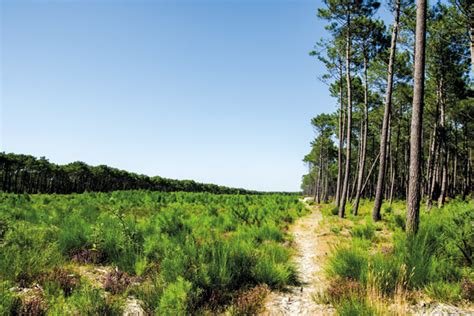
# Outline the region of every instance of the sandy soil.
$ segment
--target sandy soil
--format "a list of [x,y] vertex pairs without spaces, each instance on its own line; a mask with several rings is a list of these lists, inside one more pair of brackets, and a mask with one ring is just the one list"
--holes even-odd
[[311,210],[310,214],[299,219],[290,228],[290,232],[294,238],[294,242],[293,247],[297,250],[293,260],[297,266],[302,283],[302,285],[297,287],[290,287],[284,291],[280,292],[272,292],[267,298],[265,304],[265,309],[262,315],[330,315],[335,312],[331,306],[316,304],[312,296],[323,291],[325,285],[323,269],[323,264],[328,252],[328,245],[317,232],[322,217],[318,206],[306,206]]

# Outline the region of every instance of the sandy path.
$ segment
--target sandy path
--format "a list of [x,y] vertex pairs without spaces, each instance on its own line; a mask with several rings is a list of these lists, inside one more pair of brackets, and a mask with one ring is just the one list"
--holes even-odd
[[290,232],[294,237],[294,246],[296,250],[296,254],[294,260],[297,266],[302,283],[302,286],[296,287],[290,287],[284,292],[273,292],[267,298],[263,315],[326,315],[335,313],[332,308],[325,305],[318,305],[312,298],[314,294],[322,292],[323,288],[323,259],[326,255],[327,251],[327,245],[323,245],[319,239],[316,230],[322,217],[318,206],[307,206],[312,213],[299,219],[290,228]]

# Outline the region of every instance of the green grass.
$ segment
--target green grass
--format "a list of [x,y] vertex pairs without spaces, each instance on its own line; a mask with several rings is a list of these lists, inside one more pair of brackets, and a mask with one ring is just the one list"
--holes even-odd
[[[407,237],[404,231],[405,223],[404,202],[396,202],[390,206],[383,206],[383,221],[375,225],[370,221],[371,204],[366,202],[361,203],[361,211],[359,217],[351,216],[344,220],[338,220],[338,225],[349,227],[352,238],[344,241],[335,248],[327,263],[326,270],[330,279],[340,282],[355,282],[360,285],[368,299],[375,295],[388,299],[393,299],[402,292],[422,291],[433,299],[444,302],[457,304],[471,300],[474,280],[473,260],[474,244],[473,224],[474,218],[474,203],[454,200],[441,209],[433,208],[428,212],[422,209],[418,234],[414,237]],[[340,314],[371,314],[365,308],[367,301],[348,295],[355,301],[347,300],[342,304],[334,303]],[[324,212],[325,216],[331,218],[331,207],[327,206]],[[340,296],[339,291],[333,291],[333,295]],[[329,219],[329,223],[337,221]]]
[[375,225],[370,222],[367,223],[363,225],[357,225],[352,228],[351,233],[353,237],[361,238],[369,240],[371,240],[375,237],[375,233],[376,229]]
[[330,257],[327,270],[329,275],[333,277],[339,277],[359,281],[366,279],[368,262],[368,254],[366,250],[361,247],[354,244],[350,246],[340,246],[336,248],[334,254]]
[[461,283],[458,282],[452,283],[441,281],[436,281],[438,282],[433,282],[428,285],[425,289],[426,293],[432,298],[451,303],[457,303],[463,299],[463,294],[461,288]]
[[377,315],[376,311],[369,303],[366,298],[350,297],[345,300],[336,303],[335,306],[339,316],[368,316]]
[[[15,286],[30,287],[37,283],[44,287],[49,283],[50,290],[43,298],[47,307],[46,313],[54,314],[62,309],[94,314],[118,310],[117,306],[130,293],[142,300],[148,312],[181,314],[207,307],[212,308],[230,303],[234,292],[261,284],[276,288],[298,283],[295,269],[289,260],[292,251],[283,245],[289,237],[284,232],[289,224],[307,211],[297,197],[273,194],[263,195],[215,195],[207,193],[168,193],[137,191],[122,191],[109,193],[92,193],[65,195],[26,195],[0,194],[0,273],[2,309],[14,308],[15,295],[5,288]],[[103,290],[87,285],[87,279],[83,276],[71,293],[67,293],[51,279],[57,268],[86,264],[113,266],[133,277],[140,276],[140,284],[131,286],[120,293],[111,296],[115,301],[111,302],[103,300]]]

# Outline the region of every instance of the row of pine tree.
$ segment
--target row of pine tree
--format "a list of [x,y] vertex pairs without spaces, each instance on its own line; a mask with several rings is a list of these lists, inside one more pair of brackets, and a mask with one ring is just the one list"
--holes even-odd
[[[305,193],[313,195],[318,202],[333,199],[339,211],[339,216],[344,217],[347,203],[352,203],[352,213],[357,214],[361,197],[374,199],[373,220],[381,220],[382,200],[407,199],[407,228],[409,232],[417,232],[419,208],[423,198],[429,208],[435,202],[441,207],[448,198],[460,197],[464,199],[472,192],[472,156],[474,129],[474,91],[470,79],[470,69],[474,59],[474,3],[469,0],[452,0],[428,5],[426,0],[393,0],[383,3],[372,0],[324,0],[324,7],[318,10],[318,17],[327,22],[328,37],[320,40],[310,54],[324,64],[328,71],[319,79],[328,85],[330,94],[338,100],[338,109],[335,113],[318,115],[311,121],[316,133],[310,153],[303,158],[309,167],[309,173],[303,177],[302,187]],[[376,15],[385,5],[394,17],[389,27]]]

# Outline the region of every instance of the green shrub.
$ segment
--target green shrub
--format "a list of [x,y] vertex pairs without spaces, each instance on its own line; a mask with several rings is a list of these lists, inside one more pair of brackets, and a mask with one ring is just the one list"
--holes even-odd
[[472,265],[474,261],[473,255],[474,253],[474,228],[472,223],[474,222],[474,205],[463,202],[454,202],[447,205],[440,210],[435,211],[441,213],[436,215],[437,221],[433,225],[440,235],[441,246],[446,249],[447,254],[451,259],[459,264],[466,265]]
[[68,255],[72,253],[73,251],[88,247],[90,246],[90,242],[92,235],[92,227],[76,212],[75,212],[65,218],[63,223],[60,227],[60,230],[58,238],[59,248],[63,254]]
[[445,302],[456,303],[462,300],[461,283],[447,283],[442,281],[439,281],[428,284],[425,289],[426,293],[432,298]]
[[394,221],[396,227],[403,229],[401,230],[405,230],[406,225],[406,221],[405,217],[404,217],[399,214],[395,214],[394,219],[393,217]]
[[437,260],[442,260],[442,257],[437,257],[436,253],[439,248],[439,233],[438,228],[430,223],[424,223],[420,228],[416,236],[408,237],[403,233],[399,233],[395,235],[394,244],[394,254],[406,265],[408,276],[408,287],[415,289],[422,288],[429,282],[437,277],[434,270]]
[[104,293],[99,289],[94,287],[87,282],[83,282],[80,287],[75,290],[72,295],[66,298],[59,293],[49,293],[49,302],[48,315],[53,315],[58,316],[68,314],[72,315],[76,314],[93,315],[121,315],[121,306],[123,306],[123,301],[119,300],[117,301],[105,299]]
[[405,281],[403,278],[405,277],[403,269],[400,260],[391,254],[384,254],[378,253],[370,257],[368,271],[368,277],[367,281],[370,286],[375,286],[379,290],[381,294],[386,295],[391,295],[395,293],[396,287],[399,282]]
[[252,243],[241,240],[229,240],[231,241],[216,242],[209,245],[210,257],[207,264],[208,270],[209,284],[208,289],[213,290],[225,291],[230,289],[233,290],[240,288],[245,284],[253,284],[251,270],[254,265],[256,260],[254,251],[254,247]]
[[267,223],[256,229],[254,229],[255,239],[259,242],[270,240],[278,242],[282,242],[284,239],[284,234],[279,228],[272,224]]
[[186,271],[187,271],[188,261],[183,249],[179,246],[175,244],[175,247],[167,250],[164,258],[161,263],[161,270],[160,274],[164,281],[170,283],[175,281],[181,276],[185,275]]
[[179,277],[176,282],[169,284],[165,289],[161,297],[158,309],[156,312],[160,315],[184,315],[188,314],[187,311],[188,301],[188,297],[192,287],[191,283]]
[[38,275],[52,269],[61,263],[63,259],[59,251],[57,243],[54,242],[55,236],[53,229],[37,227],[21,222],[9,229],[5,235],[3,244],[0,248],[0,275],[4,278],[21,282],[25,285],[29,284]]
[[252,273],[256,283],[262,283],[274,288],[280,288],[287,284],[297,284],[298,282],[296,268],[289,261],[290,254],[289,250],[277,244],[270,243],[265,245],[259,254],[258,259],[252,270]]
[[15,306],[17,305],[17,299],[14,294],[14,292],[10,291],[10,287],[11,289],[13,287],[13,283],[6,281],[0,281],[0,315],[10,315],[14,313]]
[[330,257],[328,261],[327,271],[330,276],[334,277],[338,277],[361,281],[366,279],[368,260],[368,255],[367,251],[356,245],[353,244],[349,246],[340,246],[336,248],[334,252]]
[[361,225],[357,225],[352,228],[351,233],[353,237],[364,238],[362,239],[372,240],[375,236],[375,226],[371,223],[366,223],[368,224]]
[[332,230],[330,231],[337,235],[341,232],[341,228],[338,226],[331,226],[330,230]]
[[139,254],[136,246],[128,235],[123,223],[116,217],[107,213],[102,213],[99,217],[97,225],[96,225],[93,239],[98,251],[105,256],[105,261],[115,263],[120,269],[129,273],[134,273],[135,267],[135,263]]
[[0,276],[15,285],[30,285],[37,282],[47,289],[50,313],[83,314],[96,314],[111,313],[115,308],[114,298],[120,298],[122,294],[108,285],[109,290],[117,294],[109,295],[107,299],[101,299],[102,289],[97,291],[77,283],[72,288],[65,283],[50,277],[56,267],[68,259],[77,264],[90,263],[108,265],[142,278],[140,285],[131,284],[125,289],[143,301],[148,313],[164,311],[171,305],[177,308],[170,313],[180,313],[201,308],[213,300],[223,304],[230,303],[236,292],[253,287],[260,283],[267,283],[276,288],[296,283],[296,270],[290,262],[290,251],[280,244],[289,238],[284,229],[298,217],[308,212],[303,204],[298,201],[298,197],[275,194],[249,195],[217,195],[205,193],[122,191],[107,193],[91,193],[64,195],[20,195],[0,193]]
[[355,297],[351,297],[346,300],[344,300],[335,305],[338,315],[343,316],[368,316],[377,315],[376,310],[370,306],[369,301],[365,298]]
[[[326,267],[332,283],[337,283],[339,287],[330,286],[324,297],[335,306],[339,314],[368,315],[381,312],[367,304],[368,295],[381,295],[385,297],[394,297],[398,289],[407,290],[422,290],[432,298],[450,303],[459,303],[463,298],[472,297],[474,287],[472,281],[472,257],[474,250],[474,206],[473,202],[454,201],[447,204],[441,209],[433,208],[428,212],[421,212],[420,225],[417,236],[407,237],[405,231],[405,213],[399,211],[404,208],[403,201],[394,203],[394,208],[385,209],[384,221],[377,223],[379,229],[371,223],[355,225],[351,231],[353,237],[348,245],[337,247],[329,259]],[[373,242],[382,240],[374,240],[375,231],[383,229],[386,224],[393,232],[393,248],[384,244],[374,248]],[[363,288],[363,292],[350,290]],[[348,220],[357,221],[356,216]],[[376,251],[381,247],[381,252]]]
[[145,273],[148,268],[148,262],[147,257],[143,256],[139,256],[135,262],[134,271],[137,276],[141,276]]
[[164,282],[158,275],[152,275],[139,286],[140,287],[133,288],[131,293],[144,303],[143,309],[148,313],[151,314],[158,309],[160,301],[162,295],[164,290]]

